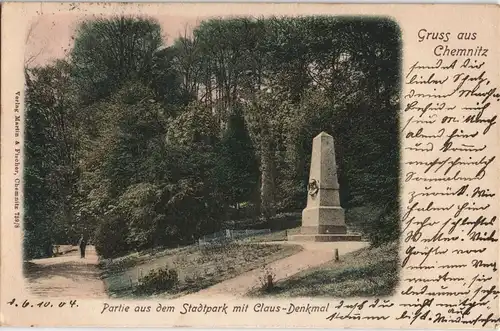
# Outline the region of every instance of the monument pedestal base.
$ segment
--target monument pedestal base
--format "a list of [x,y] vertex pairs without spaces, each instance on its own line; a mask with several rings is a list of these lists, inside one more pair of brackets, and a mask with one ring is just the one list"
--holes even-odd
[[302,226],[299,234],[289,236],[288,240],[293,241],[326,242],[350,242],[361,241],[361,235],[348,233],[345,221],[345,213],[340,204],[339,186],[337,176],[337,168],[335,159],[334,142],[333,137],[325,132],[322,132],[313,139],[309,178],[307,203],[305,208],[302,213]]
[[298,241],[319,242],[334,242],[357,241],[361,241],[361,235],[357,234],[298,234],[289,236],[288,241]]
[[300,229],[300,234],[308,235],[311,234],[340,234],[344,235],[347,234],[347,230],[346,226],[338,225],[318,225],[314,226],[302,226]]

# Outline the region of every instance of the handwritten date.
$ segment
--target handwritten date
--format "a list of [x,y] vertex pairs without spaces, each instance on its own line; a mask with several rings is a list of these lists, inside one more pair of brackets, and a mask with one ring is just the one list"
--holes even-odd
[[74,308],[78,308],[77,300],[49,301],[38,301],[20,300],[18,301],[15,297],[13,299],[7,302],[8,305],[21,308],[61,308],[65,307]]

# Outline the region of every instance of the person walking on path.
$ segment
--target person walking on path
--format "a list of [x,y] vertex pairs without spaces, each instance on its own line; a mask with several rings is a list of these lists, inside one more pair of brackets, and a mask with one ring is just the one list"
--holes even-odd
[[80,254],[81,258],[85,258],[86,245],[87,245],[84,235],[82,234],[78,243],[78,245],[80,250]]

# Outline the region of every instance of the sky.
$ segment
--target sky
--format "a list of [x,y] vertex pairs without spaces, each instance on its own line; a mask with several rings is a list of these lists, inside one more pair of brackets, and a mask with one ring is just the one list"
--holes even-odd
[[[66,51],[70,50],[73,44],[72,36],[74,35],[75,30],[80,22],[91,17],[78,14],[51,14],[47,15],[39,15],[31,24],[31,26],[26,36],[26,47],[25,58],[29,66],[35,66],[44,65],[49,63],[56,59],[63,58]],[[198,25],[202,18],[185,17],[161,15],[153,17],[158,20],[161,26],[165,42],[168,46],[180,35],[184,35],[186,31],[189,33]]]

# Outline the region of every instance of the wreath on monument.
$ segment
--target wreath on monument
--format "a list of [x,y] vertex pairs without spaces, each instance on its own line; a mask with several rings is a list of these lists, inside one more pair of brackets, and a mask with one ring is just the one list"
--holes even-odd
[[319,184],[315,179],[311,179],[308,185],[308,189],[309,195],[314,196],[318,193],[319,189]]

